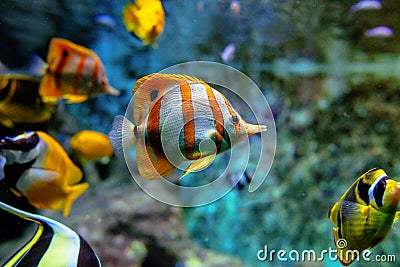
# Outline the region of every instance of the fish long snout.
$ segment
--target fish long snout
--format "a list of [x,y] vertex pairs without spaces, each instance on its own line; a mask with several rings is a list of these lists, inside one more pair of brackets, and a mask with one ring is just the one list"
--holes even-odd
[[107,93],[113,95],[118,96],[120,95],[120,91],[116,89],[111,86],[107,86],[105,89],[105,93]]
[[258,133],[267,131],[267,126],[263,125],[255,125],[247,123],[245,123],[245,129],[248,136]]

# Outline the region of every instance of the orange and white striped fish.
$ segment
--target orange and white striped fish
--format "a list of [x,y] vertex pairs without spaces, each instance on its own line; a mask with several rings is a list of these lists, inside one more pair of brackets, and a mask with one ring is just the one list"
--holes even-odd
[[137,81],[133,90],[133,123],[121,114],[115,117],[112,130],[108,133],[116,155],[122,154],[123,149],[127,149],[136,142],[136,154],[138,169],[141,176],[146,179],[154,179],[168,176],[183,162],[193,161],[185,170],[184,175],[193,171],[202,170],[210,164],[217,154],[226,151],[249,135],[265,131],[267,126],[247,124],[234,109],[224,95],[212,88],[208,84],[201,80],[190,76],[174,74],[161,74],[157,73],[146,76]]
[[55,102],[61,98],[65,99],[70,103],[76,103],[84,101],[92,94],[107,93],[115,95],[119,95],[119,91],[110,86],[106,75],[104,66],[96,53],[89,49],[71,42],[67,40],[59,38],[53,38],[50,43],[47,59],[47,67],[44,75],[41,81],[39,92],[42,97],[44,102]]

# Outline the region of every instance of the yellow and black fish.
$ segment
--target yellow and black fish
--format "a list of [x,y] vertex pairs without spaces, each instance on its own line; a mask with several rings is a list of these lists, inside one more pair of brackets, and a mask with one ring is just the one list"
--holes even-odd
[[13,137],[5,137],[0,140],[0,179],[6,179],[6,181],[15,195],[26,197],[30,204],[36,208],[58,210],[63,209],[63,213],[64,217],[68,216],[73,202],[88,189],[88,183],[79,183],[82,178],[82,171],[76,166],[73,163],[59,143],[46,133],[38,131],[36,132],[26,132],[20,135]]
[[40,82],[40,86],[39,93],[45,102],[55,102],[59,99],[65,99],[70,103],[75,103],[85,101],[91,95],[102,93],[107,93],[115,95],[119,95],[119,91],[110,86],[105,71],[105,67],[96,53],[89,49],[64,39],[54,37],[51,41],[47,56],[47,65],[45,68],[45,73]]
[[0,76],[0,123],[4,126],[12,128],[17,124],[22,124],[26,125],[46,123],[56,111],[56,105],[52,103],[45,103],[39,93],[39,80],[25,75],[10,74],[6,75]]
[[165,20],[165,16],[161,1],[159,0],[137,0],[133,3],[126,4],[122,12],[123,20],[127,30],[137,37],[143,41],[143,45],[154,44],[157,37],[162,33],[164,26]]
[[338,201],[332,207],[329,212],[329,218],[337,227],[333,228],[334,238],[338,253],[338,257],[341,263],[346,266],[352,263],[356,258],[358,253],[366,249],[374,247],[386,237],[395,221],[399,218],[400,214],[397,210],[400,199],[400,183],[388,177],[386,173],[381,169],[374,169],[370,170],[358,178]]
[[101,266],[99,258],[84,238],[66,226],[56,221],[46,217],[26,212],[10,206],[0,201],[0,208],[23,219],[37,223],[38,227],[34,235],[29,242],[28,242],[10,257],[2,266],[7,267],[22,267],[39,266],[37,267],[58,266],[85,267],[96,267]]
[[[117,116],[114,121],[113,128],[109,134],[111,142],[117,155],[122,153],[122,147],[126,148],[136,143],[136,156],[138,168],[141,176],[147,179],[155,179],[169,175],[183,162],[194,161],[185,169],[185,174],[194,171],[203,169],[211,163],[217,154],[224,152],[250,135],[265,131],[267,126],[250,124],[244,121],[231,105],[224,95],[212,88],[202,80],[189,76],[174,74],[152,74],[139,79],[136,83],[133,90],[133,123],[121,115]],[[213,142],[202,142],[209,139]]]

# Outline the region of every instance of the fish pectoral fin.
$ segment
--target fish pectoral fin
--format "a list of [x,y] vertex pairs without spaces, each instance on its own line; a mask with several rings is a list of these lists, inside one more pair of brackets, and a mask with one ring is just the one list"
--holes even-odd
[[73,202],[80,196],[88,189],[89,185],[88,183],[83,183],[75,185],[69,187],[69,191],[67,195],[64,203],[63,216],[66,217],[69,215]]
[[174,165],[172,165],[163,153],[158,153],[152,149],[146,146],[143,141],[138,141],[136,148],[136,154],[138,171],[143,178],[150,180],[152,180],[164,177],[172,173],[176,168]]
[[350,220],[353,218],[358,218],[358,216],[362,215],[363,217],[367,217],[369,213],[370,209],[370,206],[367,206],[363,205],[350,201],[343,200],[342,203],[341,207],[342,209],[343,220]]
[[212,163],[216,156],[216,154],[212,154],[203,158],[200,158],[191,163],[185,170],[184,173],[179,179],[181,179],[188,174],[192,172],[198,171],[202,170],[208,166]]

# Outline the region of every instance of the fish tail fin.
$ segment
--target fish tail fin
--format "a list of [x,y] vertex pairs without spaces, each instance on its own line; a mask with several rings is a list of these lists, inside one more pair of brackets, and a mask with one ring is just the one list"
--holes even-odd
[[28,71],[29,75],[37,77],[44,75],[48,66],[48,65],[42,58],[37,55],[33,55],[30,59],[28,65]]
[[115,155],[121,157],[123,156],[123,147],[132,146],[136,142],[136,138],[134,133],[136,126],[131,123],[125,116],[121,115],[115,116],[112,128],[108,135],[114,151]]
[[64,203],[63,216],[66,217],[69,215],[73,202],[88,189],[89,185],[88,183],[83,183],[79,184],[71,186],[71,189],[69,193],[66,198]]

